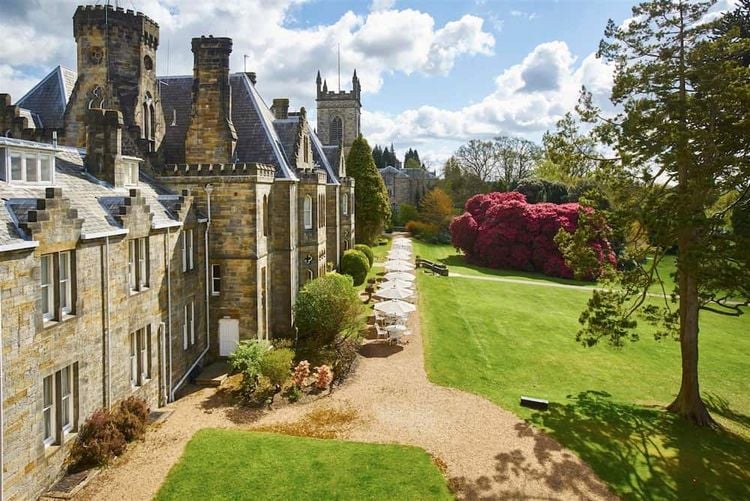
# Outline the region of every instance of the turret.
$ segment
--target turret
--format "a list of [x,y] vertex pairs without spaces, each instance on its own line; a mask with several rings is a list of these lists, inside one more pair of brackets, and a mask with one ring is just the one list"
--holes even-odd
[[318,70],[316,79],[317,95],[319,97],[320,97],[321,91],[321,83],[322,83],[320,71]]
[[137,150],[123,153],[135,155],[156,151],[164,134],[163,115],[158,97],[156,74],[156,53],[159,42],[159,25],[143,14],[107,5],[87,5],[78,7],[74,15],[74,34],[77,46],[77,63],[78,79],[65,111],[65,143],[81,147],[86,145],[85,121],[88,108],[96,107],[112,109],[123,113],[123,132],[130,135],[131,141],[124,142],[132,149],[134,145]]

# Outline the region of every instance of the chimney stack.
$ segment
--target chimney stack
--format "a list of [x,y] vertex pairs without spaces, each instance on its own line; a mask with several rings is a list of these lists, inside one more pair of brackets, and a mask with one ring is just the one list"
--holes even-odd
[[192,51],[194,55],[194,76],[192,96],[192,108],[191,119],[186,136],[185,151],[185,163],[232,163],[237,140],[236,132],[231,120],[231,90],[229,72],[229,59],[232,49],[232,39],[223,37],[204,36],[192,39]]
[[289,102],[289,98],[275,98],[271,107],[271,111],[276,119],[284,119],[288,118]]
[[86,171],[103,181],[115,186],[122,185],[123,163],[121,152],[123,121],[123,115],[118,110],[88,109],[86,116],[86,152],[85,165]]

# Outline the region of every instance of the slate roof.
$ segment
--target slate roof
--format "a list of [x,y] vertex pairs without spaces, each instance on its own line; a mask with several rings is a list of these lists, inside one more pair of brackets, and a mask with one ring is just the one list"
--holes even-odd
[[[55,187],[61,187],[65,198],[70,200],[72,208],[77,209],[79,218],[83,218],[82,238],[91,237],[98,234],[115,232],[123,229],[114,218],[128,193],[128,188],[115,188],[83,171],[84,150],[68,147],[58,147],[56,151]],[[29,210],[36,209],[36,199],[45,197],[45,185],[37,185],[8,183],[0,181],[0,252],[10,246],[32,244],[18,225],[27,220]],[[153,215],[152,224],[154,228],[180,225],[172,208],[176,197],[163,187],[141,172],[138,188],[149,206]],[[20,147],[49,149],[50,145],[0,137],[0,148],[10,145]]]
[[397,177],[409,177],[402,169],[398,169],[392,166],[386,166],[385,168],[379,169],[381,176],[387,175],[388,174],[392,174]]
[[295,149],[299,132],[300,121],[299,117],[296,116],[285,119],[275,119],[273,122],[274,129],[278,135],[287,158],[291,160],[294,156]]
[[[276,166],[276,178],[297,180],[287,156],[283,143],[274,125],[274,116],[244,72],[229,76],[232,90],[232,119],[238,138],[235,156],[235,162],[255,162]],[[167,126],[165,137],[165,158],[168,163],[184,163],[184,140],[189,125],[192,101],[193,76],[160,77],[162,106]]]
[[[324,147],[315,133],[311,131],[310,135],[312,143],[313,157],[314,162],[318,164],[327,173],[327,184],[332,184],[336,185],[340,184],[338,177],[338,154],[336,157],[336,167],[332,164]],[[334,145],[334,147],[338,152],[338,147]]]
[[[341,171],[341,150],[340,146],[336,145],[323,145],[322,148],[324,152],[325,156],[334,172],[338,175]],[[316,134],[316,139],[318,139]]]
[[405,168],[400,170],[408,176],[412,178],[425,178],[429,179],[436,178],[436,176],[434,173],[423,168]]
[[29,111],[34,118],[36,128],[63,128],[63,115],[77,78],[77,73],[61,66],[57,66],[15,104]]

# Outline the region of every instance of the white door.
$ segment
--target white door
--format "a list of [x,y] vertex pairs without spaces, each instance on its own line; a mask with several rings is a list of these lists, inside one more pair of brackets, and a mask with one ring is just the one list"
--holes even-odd
[[228,356],[235,350],[239,342],[239,319],[223,318],[219,320],[219,342],[220,356]]

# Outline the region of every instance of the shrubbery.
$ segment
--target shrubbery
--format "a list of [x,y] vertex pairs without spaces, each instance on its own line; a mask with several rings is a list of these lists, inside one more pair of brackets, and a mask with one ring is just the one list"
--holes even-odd
[[374,254],[372,250],[368,245],[362,244],[355,244],[354,249],[359,251],[363,253],[367,257],[369,265],[368,264],[368,269],[373,267],[374,261]]
[[252,340],[242,340],[233,353],[229,356],[228,361],[230,366],[233,370],[242,374],[243,378],[243,387],[251,393],[257,384],[261,373],[261,365],[264,357],[270,348],[270,344],[264,341]]
[[[529,204],[521,193],[513,192],[476,195],[467,201],[464,214],[456,218],[451,225],[452,244],[465,253],[469,261],[483,266],[541,272],[547,275],[573,279],[573,272],[566,262],[554,240],[560,228],[569,233],[575,233],[578,224],[580,205],[576,203],[558,205],[549,203]],[[588,242],[600,266],[598,272],[607,263],[615,264],[615,256],[608,241],[601,237]],[[593,230],[593,234],[603,234],[604,227],[600,233]]]
[[349,249],[343,253],[341,264],[341,269],[343,274],[348,275],[352,277],[354,286],[364,283],[369,270],[369,261],[366,255],[360,251],[355,249]]
[[127,442],[142,438],[145,432],[149,409],[145,401],[134,396],[121,401],[115,412],[104,408],[97,409],[85,422],[79,429],[78,436],[71,450],[69,461],[70,465],[69,470],[73,472],[79,471],[89,468],[108,464],[113,458],[122,454],[125,450]]
[[348,335],[357,332],[362,323],[361,316],[365,308],[359,299],[350,276],[331,273],[308,282],[298,293],[294,309],[297,329],[301,340],[313,340],[317,346],[329,345],[335,341],[336,337],[340,334]]
[[262,376],[266,377],[272,385],[280,387],[290,379],[294,353],[291,349],[285,348],[277,348],[270,351],[266,352],[265,356],[261,359],[260,368]]

